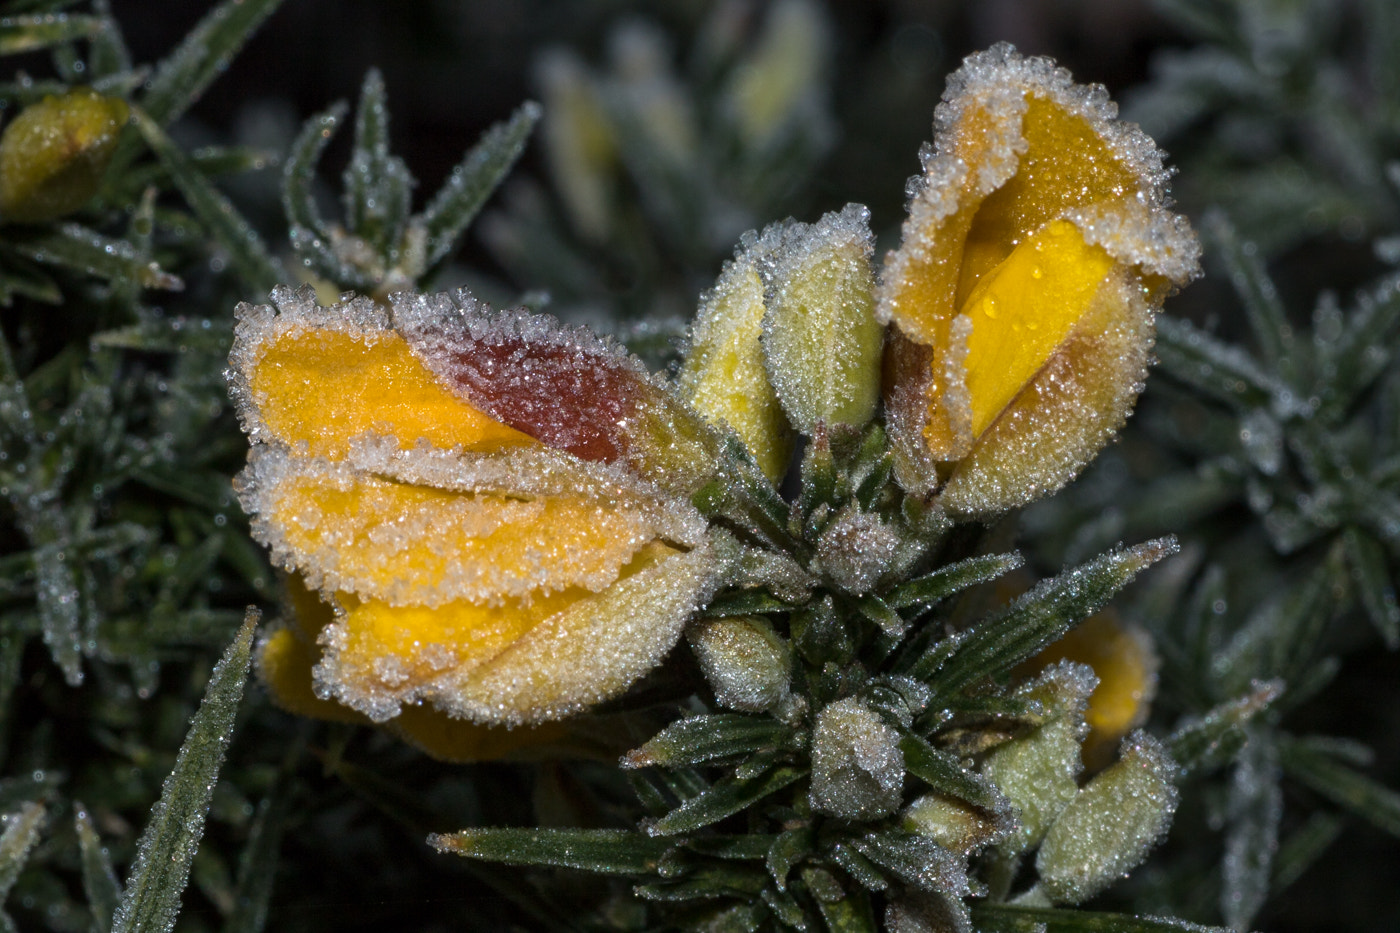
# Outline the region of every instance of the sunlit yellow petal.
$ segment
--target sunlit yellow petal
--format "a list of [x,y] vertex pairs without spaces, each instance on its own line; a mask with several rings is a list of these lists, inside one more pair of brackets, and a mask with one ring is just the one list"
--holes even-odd
[[973,435],[978,437],[1042,367],[1087,310],[1114,261],[1102,248],[1086,244],[1080,231],[1068,221],[1056,221],[1024,241],[997,266],[980,279],[966,301],[963,312],[972,322],[966,361],[966,387],[972,401],[971,424]]

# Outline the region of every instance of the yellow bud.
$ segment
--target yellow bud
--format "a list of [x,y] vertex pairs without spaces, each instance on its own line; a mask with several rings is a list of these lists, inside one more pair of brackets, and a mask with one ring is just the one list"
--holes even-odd
[[1025,59],[1005,44],[968,58],[950,82],[935,118],[935,140],[911,199],[901,247],[887,257],[879,295],[881,317],[893,325],[887,352],[886,401],[899,481],[920,493],[941,491],[941,503],[953,515],[985,518],[1053,491],[1073,477],[1121,427],[1144,381],[1153,334],[1152,318],[1169,291],[1196,276],[1199,247],[1186,221],[1166,210],[1166,173],[1155,145],[1137,127],[1119,122],[1101,88],[1077,86],[1047,59]]
[[51,95],[21,111],[0,136],[0,218],[11,222],[38,223],[61,217],[81,208],[96,193],[130,110],[122,99],[105,97],[90,89],[80,88],[59,96]]

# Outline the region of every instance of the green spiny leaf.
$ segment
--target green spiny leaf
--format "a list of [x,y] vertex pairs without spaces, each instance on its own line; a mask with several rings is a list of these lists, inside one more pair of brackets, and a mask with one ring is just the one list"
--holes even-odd
[[1304,738],[1282,743],[1280,760],[1286,774],[1361,819],[1400,838],[1400,794],[1377,783],[1338,761],[1325,742]]
[[451,176],[416,220],[426,232],[428,249],[426,267],[432,269],[451,252],[460,236],[518,159],[535,124],[542,114],[538,104],[528,102],[520,107],[509,120],[493,126],[454,169]]
[[165,133],[157,122],[139,109],[133,108],[133,118],[147,143],[166,168],[193,211],[218,244],[228,251],[231,263],[249,289],[261,293],[266,293],[287,277],[280,265],[269,253],[261,238],[227,198],[191,163],[189,158]]
[[372,244],[391,266],[396,262],[400,242],[409,211],[413,180],[402,160],[390,155],[388,133],[388,111],[383,80],[377,69],[371,69],[364,81],[357,111],[354,146],[350,162],[344,172],[344,205],[346,225],[349,231]]
[[1168,536],[1131,547],[1113,550],[1079,567],[1037,585],[1002,612],[974,627],[930,683],[940,696],[951,696],[981,678],[1000,674],[1028,658],[1104,606],[1114,594],[1148,566],[1177,551],[1176,540]]
[[1283,693],[1283,682],[1274,680],[1256,684],[1251,692],[1237,699],[1218,706],[1205,715],[1183,724],[1167,741],[1171,757],[1177,762],[1182,777],[1210,771],[1233,759],[1248,739],[1244,728]]
[[647,831],[656,837],[692,831],[709,825],[741,811],[798,780],[806,774],[805,769],[788,766],[782,766],[749,779],[726,776],[663,817],[646,825]]
[[766,865],[779,891],[785,892],[787,888],[787,880],[793,867],[810,855],[816,843],[815,833],[809,826],[800,826],[784,831],[774,840],[766,856]]
[[261,933],[265,926],[278,859],[278,851],[291,804],[290,796],[285,788],[277,787],[272,794],[261,802],[240,860],[234,906],[223,928],[223,933]]
[[684,879],[660,881],[637,886],[634,891],[637,896],[646,900],[674,902],[725,897],[736,897],[746,900],[754,899],[767,884],[767,876],[761,871],[737,866],[723,865],[711,865],[692,871]]
[[929,784],[932,789],[945,795],[957,798],[994,813],[1004,811],[1008,804],[1004,796],[991,781],[964,768],[956,756],[936,748],[917,735],[905,734],[899,740],[907,771]]
[[40,831],[46,815],[46,808],[40,802],[27,802],[18,811],[5,815],[5,831],[0,836],[0,906],[5,901],[28,857],[30,850],[38,840]]
[[1205,926],[1175,919],[1044,907],[1017,906],[1009,904],[979,904],[972,909],[974,923],[980,933],[1101,933],[1230,933],[1226,928]]
[[103,18],[95,16],[64,14],[55,15],[39,14],[0,18],[0,54],[13,54],[33,51],[95,36],[102,32],[104,25]]
[[122,892],[110,859],[100,839],[89,815],[79,802],[74,801],[75,824],[80,846],[83,887],[97,933],[110,933],[112,920],[120,904]]
[[812,866],[802,868],[801,876],[803,884],[815,902],[822,917],[831,933],[877,933],[878,929],[868,896],[863,890],[846,892],[829,872],[824,869]]
[[960,857],[938,845],[933,839],[919,834],[893,831],[869,834],[851,841],[851,845],[870,860],[908,885],[925,891],[961,895],[967,893],[968,881],[965,866]]
[[317,273],[342,284],[355,284],[360,280],[356,271],[338,257],[331,242],[331,234],[316,206],[313,190],[320,156],[347,110],[347,105],[340,101],[326,111],[307,120],[291,147],[283,171],[283,206],[289,222],[291,242],[297,253],[310,262]]
[[1287,379],[1296,370],[1295,345],[1291,326],[1276,289],[1258,257],[1255,245],[1241,240],[1223,211],[1212,211],[1206,219],[1205,225],[1218,252],[1223,258],[1230,281],[1241,300],[1249,323],[1266,365]]
[[970,558],[947,565],[922,577],[911,580],[896,587],[885,596],[885,602],[890,608],[898,610],[917,605],[930,605],[964,589],[996,578],[1023,565],[1025,560],[1018,551]]
[[1283,391],[1278,382],[1251,357],[1238,347],[1223,342],[1186,321],[1163,316],[1157,319],[1157,340],[1155,349],[1163,369],[1174,378],[1206,395],[1243,412],[1266,406]]
[[1271,885],[1271,893],[1276,894],[1290,886],[1322,856],[1341,833],[1346,823],[1345,819],[1334,813],[1316,811],[1309,815],[1305,823],[1281,842],[1273,861],[1274,873]]
[[145,288],[179,290],[184,286],[179,278],[160,269],[155,263],[142,260],[126,242],[105,237],[76,223],[66,223],[55,227],[41,227],[7,231],[5,247],[15,253],[41,263],[66,268],[112,281],[135,280]]
[[251,608],[241,629],[213,671],[203,699],[152,814],[138,846],[138,855],[113,922],[114,933],[164,933],[173,927],[196,848],[203,831],[205,817],[234,724],[250,662],[253,636],[258,616]]
[[1400,648],[1400,607],[1397,603],[1394,580],[1388,567],[1385,548],[1368,534],[1353,526],[1348,528],[1343,536],[1347,560],[1364,610],[1389,650]]
[[428,836],[428,843],[441,852],[512,865],[548,866],[624,875],[646,875],[655,873],[661,857],[676,845],[674,840],[654,838],[640,833],[625,830],[474,828],[448,834],[436,834]]
[[790,733],[790,728],[769,717],[735,714],[716,714],[683,719],[671,724],[640,747],[628,753],[623,760],[623,767],[634,768],[651,766],[682,767],[716,759],[740,756],[782,744]]
[[169,125],[183,113],[225,69],[251,35],[280,4],[282,0],[226,0],[209,12],[186,36],[175,50],[158,65],[141,100],[141,108],[160,128]]

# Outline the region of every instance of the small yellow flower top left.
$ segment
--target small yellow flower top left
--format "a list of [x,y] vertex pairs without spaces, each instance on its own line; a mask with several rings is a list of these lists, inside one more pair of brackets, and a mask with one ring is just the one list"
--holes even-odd
[[687,499],[708,472],[706,429],[619,347],[542,315],[491,311],[467,294],[397,295],[390,311],[364,298],[321,308],[308,290],[277,289],[271,306],[240,305],[229,379],[253,450],[235,485],[258,540],[334,609],[334,619],[318,631],[293,629],[265,647],[264,671],[275,696],[304,712],[306,672],[289,669],[287,658],[316,659],[310,677],[316,695],[382,724],[424,701],[442,716],[488,725],[515,725],[557,719],[618,694],[662,659],[713,586],[717,570],[705,522]]

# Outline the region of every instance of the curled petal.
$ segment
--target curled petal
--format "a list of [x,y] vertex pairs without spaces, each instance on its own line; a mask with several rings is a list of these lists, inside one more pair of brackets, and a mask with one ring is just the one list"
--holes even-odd
[[943,503],[952,513],[982,517],[1028,501],[1065,483],[1102,447],[1125,418],[1141,386],[1151,342],[1151,317],[1169,291],[1197,275],[1199,247],[1187,223],[1166,209],[1167,172],[1154,145],[1136,126],[1120,122],[1102,87],[1074,86],[1067,72],[1044,59],[1024,59],[1004,45],[970,57],[951,79],[935,118],[935,144],[924,156],[925,174],[914,183],[901,248],[888,256],[879,294],[881,316],[894,325],[887,351],[886,401],[897,455],[897,476],[906,487],[923,493],[945,487]]
[[315,673],[318,691],[380,722],[396,716],[402,704],[426,700],[451,715],[483,723],[513,725],[559,718],[616,695],[658,662],[674,646],[688,617],[709,594],[715,563],[708,545],[686,552],[655,541],[643,548],[609,588],[598,594],[576,587],[524,603],[509,600],[497,608],[458,601],[432,609],[393,606],[377,601],[342,600],[342,616],[321,636],[325,651]]
[[666,386],[652,379],[641,362],[621,347],[582,328],[564,326],[550,316],[517,309],[497,312],[464,291],[426,295],[402,293],[392,296],[394,326],[422,362],[451,392],[501,422],[554,448],[568,452],[584,460],[623,464],[661,487],[687,496],[715,474],[717,439],[699,416],[672,396]]

